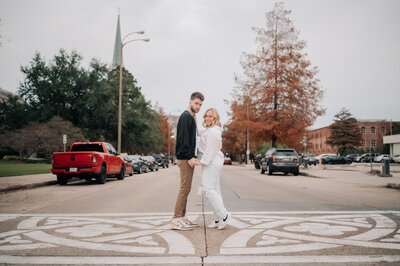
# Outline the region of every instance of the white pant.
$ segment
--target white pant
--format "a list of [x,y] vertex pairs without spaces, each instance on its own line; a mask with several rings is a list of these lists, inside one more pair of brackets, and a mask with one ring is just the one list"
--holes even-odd
[[202,165],[202,175],[201,182],[203,195],[205,195],[213,209],[214,213],[214,219],[217,221],[221,220],[226,217],[228,213],[223,203],[220,189],[219,178],[219,173],[222,167],[211,163],[208,165]]

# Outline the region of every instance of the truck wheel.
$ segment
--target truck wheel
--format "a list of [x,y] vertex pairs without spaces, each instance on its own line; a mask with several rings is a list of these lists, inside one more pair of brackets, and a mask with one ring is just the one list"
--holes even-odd
[[125,177],[125,169],[123,165],[121,165],[121,170],[119,174],[117,176],[118,181],[119,180],[123,180]]
[[87,176],[86,178],[85,176],[85,180],[88,182],[91,182],[92,178],[91,176]]
[[57,183],[60,185],[66,185],[68,182],[68,177],[64,175],[60,174],[58,175],[57,176]]
[[103,165],[100,172],[96,177],[97,183],[100,184],[104,184],[106,181],[106,167],[107,166]]

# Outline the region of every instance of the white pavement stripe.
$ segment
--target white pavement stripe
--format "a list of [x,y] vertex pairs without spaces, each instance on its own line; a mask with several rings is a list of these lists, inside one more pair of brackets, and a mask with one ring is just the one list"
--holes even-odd
[[32,217],[28,219],[22,221],[18,224],[17,229],[32,229],[32,228],[37,226],[37,222],[38,223],[43,219],[46,217],[42,217],[38,216],[40,217]]
[[222,248],[242,248],[246,247],[248,240],[250,239],[257,234],[263,231],[263,229],[244,229],[228,237],[223,243],[221,247]]
[[86,242],[57,237],[43,232],[38,231],[36,232],[25,233],[25,235],[36,240],[50,243],[58,245],[69,246],[69,247],[89,249],[98,250],[103,250],[123,252],[140,253],[148,253],[161,254],[165,252],[165,248],[149,247],[129,246],[125,246],[109,244],[102,244]]
[[101,265],[105,264],[112,265],[125,264],[129,265],[136,264],[200,264],[202,263],[201,257],[134,257],[79,257],[57,256],[53,257],[49,256],[18,256],[0,255],[0,263],[15,264],[51,264],[49,265],[62,264],[68,265],[75,264],[96,264]]
[[157,234],[161,237],[168,243],[169,250],[168,254],[195,254],[195,249],[191,242],[185,237],[182,235],[178,233],[171,231],[164,231],[166,232],[159,233]]
[[292,264],[301,263],[367,263],[390,262],[400,262],[400,255],[375,255],[353,256],[341,256],[335,255],[333,256],[212,256],[204,258],[204,264],[212,263],[219,264],[217,263],[230,264],[236,264],[240,263],[245,264],[256,263],[271,264],[288,263]]
[[263,254],[282,253],[297,252],[314,250],[319,249],[323,249],[339,247],[339,245],[331,244],[314,243],[310,244],[301,244],[286,246],[259,247],[239,248],[221,248],[220,254],[228,255],[247,254]]
[[130,233],[125,233],[111,236],[103,237],[90,238],[82,239],[85,241],[96,242],[98,243],[112,241],[116,240],[120,240],[137,237],[149,235],[159,232],[161,232],[161,230],[147,230],[145,231],[141,231]]
[[350,237],[346,238],[347,240],[351,240],[368,241],[375,240],[379,238],[385,237],[385,236],[390,234],[394,232],[394,229],[372,229],[364,233]]
[[327,243],[333,244],[344,245],[357,246],[374,248],[395,249],[400,249],[400,244],[383,243],[373,242],[368,242],[352,240],[341,239],[327,238],[323,237],[309,236],[297,234],[287,233],[273,230],[269,230],[265,232],[265,234],[299,240],[303,240],[307,241]]
[[3,251],[7,251],[22,250],[31,249],[46,248],[57,247],[56,245],[43,243],[41,244],[23,244],[7,246],[0,246],[0,250]]
[[[257,215],[260,217],[259,215],[278,215],[285,214],[289,215],[308,214],[328,214],[330,215],[323,218],[329,217],[334,218],[334,217],[341,218],[338,216],[332,216],[332,214],[343,214],[343,218],[347,218],[350,214],[356,216],[354,217],[359,217],[360,214],[396,214],[400,215],[400,212],[393,211],[387,210],[382,211],[280,211],[262,212],[258,211],[248,212],[231,212],[238,215]],[[69,214],[61,213],[39,213],[10,214],[0,214],[0,217],[16,216],[17,217],[47,217],[52,216],[56,217],[59,216],[64,217],[67,215],[69,217],[73,216],[78,217],[105,217],[128,216],[148,216],[161,215],[168,216],[172,218],[173,214],[172,212],[155,212],[153,213],[73,213]],[[203,215],[203,212],[191,212],[186,215]],[[204,214],[212,214],[212,212],[204,212]]]

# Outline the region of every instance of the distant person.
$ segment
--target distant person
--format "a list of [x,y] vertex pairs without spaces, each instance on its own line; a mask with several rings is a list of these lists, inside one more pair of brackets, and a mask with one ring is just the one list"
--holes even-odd
[[186,211],[187,199],[191,189],[192,182],[195,164],[196,162],[195,156],[196,150],[196,140],[197,136],[196,115],[199,112],[205,97],[199,92],[195,92],[191,95],[188,109],[182,113],[178,121],[177,127],[176,150],[177,163],[180,170],[180,187],[175,205],[174,216],[169,227],[172,229],[179,230],[190,230],[195,227],[199,227],[199,224],[189,220],[186,216]]
[[203,128],[199,127],[197,131],[200,138],[198,149],[198,160],[196,160],[196,165],[202,165],[201,187],[203,195],[205,196],[213,209],[214,219],[208,226],[210,228],[214,228],[223,229],[226,225],[231,216],[226,209],[224,205],[220,189],[220,179],[219,174],[224,162],[224,156],[221,151],[222,145],[222,135],[221,137],[222,130],[220,121],[220,117],[216,109],[210,108],[205,112],[204,117]]

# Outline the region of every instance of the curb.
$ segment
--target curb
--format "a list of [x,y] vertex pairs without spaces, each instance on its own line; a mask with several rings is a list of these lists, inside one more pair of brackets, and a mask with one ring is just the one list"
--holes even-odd
[[397,183],[388,183],[387,186],[388,188],[399,189],[400,189],[400,183],[395,184]]
[[321,178],[317,176],[316,176],[303,172],[299,172],[299,175],[302,176],[310,177],[315,178]]
[[56,180],[54,181],[50,181],[38,183],[24,184],[17,184],[0,186],[0,193],[13,191],[27,189],[33,189],[38,187],[54,185],[58,183],[57,182]]

